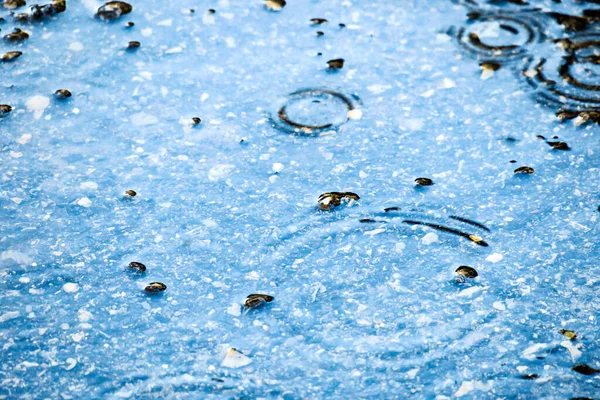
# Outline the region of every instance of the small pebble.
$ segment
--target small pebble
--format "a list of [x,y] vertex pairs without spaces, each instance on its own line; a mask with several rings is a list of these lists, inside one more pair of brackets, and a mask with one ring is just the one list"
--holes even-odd
[[328,22],[327,19],[321,18],[314,18],[309,21],[314,25],[320,25]]
[[462,278],[467,278],[472,279],[477,277],[478,275],[477,271],[473,268],[469,266],[459,266],[455,271],[458,276]]
[[244,307],[248,309],[255,309],[263,306],[264,304],[272,302],[275,299],[272,296],[263,294],[252,294],[248,295],[244,303]]
[[335,70],[342,69],[344,65],[344,62],[345,60],[341,58],[337,59],[334,59],[327,61],[328,66],[330,70]]
[[123,15],[128,14],[132,12],[133,8],[130,4],[120,1],[111,1],[98,8],[96,16],[102,20],[107,21],[111,21],[115,20],[119,18]]
[[152,293],[153,294],[162,292],[166,290],[167,286],[164,284],[160,282],[152,282],[146,286],[144,290],[148,293]]
[[57,99],[66,99],[71,97],[72,95],[70,91],[65,89],[59,89],[54,94]]
[[4,0],[3,6],[8,9],[13,9],[27,5],[26,4],[26,0]]
[[514,174],[532,174],[534,173],[534,169],[528,166],[523,166],[514,170]]
[[192,118],[193,124],[193,125],[197,125],[201,123],[201,119],[198,117],[194,117]]
[[[213,9],[209,9],[208,12],[210,14],[214,14],[217,12]],[[194,11],[195,10],[191,10],[189,11],[193,13]]]
[[572,370],[581,374],[589,376],[594,375],[600,373],[600,370],[594,368],[585,364],[577,364],[571,368]]
[[3,55],[2,54],[1,60],[4,62],[8,62],[12,61],[16,59],[22,55],[22,52],[18,51],[10,51],[12,52],[8,52]]
[[482,62],[479,64],[482,69],[486,70],[496,71],[500,69],[501,67],[501,65],[499,63],[491,61],[485,61],[487,62]]
[[320,31],[317,31],[316,33],[317,37],[320,37],[324,35],[324,32]]
[[127,23],[127,27],[128,27],[130,28],[135,26],[135,23],[130,21],[130,22]]
[[546,142],[546,143],[556,150],[562,150],[566,151],[570,150],[570,149],[569,145],[565,142],[560,141],[552,142],[548,142],[550,141]]
[[347,26],[343,23],[340,23],[337,25],[341,28],[345,28]]
[[18,28],[14,28],[13,32],[4,36],[4,40],[11,42],[19,42],[25,40],[29,38],[29,33],[25,32]]
[[518,161],[515,160],[511,160],[508,162],[512,163],[516,163]]
[[522,374],[524,375],[519,375],[518,378],[525,380],[533,380],[539,378],[539,375],[537,374]]
[[359,200],[360,198],[357,194],[350,192],[328,192],[320,195],[318,201],[320,209],[325,210],[331,210],[332,208],[340,205],[343,198],[344,199],[350,201]]
[[577,335],[576,332],[570,330],[562,329],[559,332],[570,340],[573,340],[577,339]]
[[434,183],[431,179],[422,177],[420,178],[415,179],[415,182],[417,186],[430,186],[434,184]]
[[280,11],[286,5],[286,1],[284,0],[266,0],[265,2],[265,6],[268,10],[273,11]]
[[133,197],[134,197],[138,194],[133,190],[126,190],[125,192],[126,196]]
[[138,41],[130,41],[128,44],[127,48],[130,49],[139,49],[137,48],[141,47],[141,43]]
[[0,116],[4,116],[4,115],[9,113],[12,111],[12,107],[10,105],[2,104],[0,106]]
[[131,262],[129,263],[129,267],[131,270],[135,270],[137,272],[141,273],[146,271],[146,267],[144,264],[137,262]]

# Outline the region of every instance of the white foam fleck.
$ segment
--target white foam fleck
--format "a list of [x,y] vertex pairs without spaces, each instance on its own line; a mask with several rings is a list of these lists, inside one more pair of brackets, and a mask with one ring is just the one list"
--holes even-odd
[[81,51],[84,49],[84,45],[80,42],[76,41],[78,42],[74,42],[69,45],[69,50],[77,52]]
[[422,243],[425,245],[429,245],[431,244],[439,241],[439,239],[438,235],[434,232],[428,232],[422,239]]
[[465,395],[469,393],[475,389],[473,382],[469,381],[466,381],[462,383],[460,387],[454,395],[457,397],[460,397]]
[[137,126],[143,126],[150,125],[158,123],[158,120],[155,116],[142,112],[131,115],[131,119],[132,123]]
[[98,189],[98,184],[95,182],[90,181],[86,181],[81,183],[80,186],[81,189],[89,189],[94,190]]
[[243,367],[251,363],[252,361],[250,358],[239,352],[235,348],[231,348],[226,354],[221,364],[223,367],[230,368],[238,368]]
[[30,140],[31,140],[32,136],[31,134],[23,134],[20,138],[16,139],[16,142],[23,145],[27,144]]
[[1,315],[0,316],[0,323],[2,323],[12,319],[16,318],[21,314],[17,311],[13,311],[11,312],[7,312]]
[[30,112],[33,112],[35,120],[40,119],[43,114],[45,110],[50,104],[50,100],[48,97],[37,95],[30,98],[26,101],[26,106]]
[[68,293],[74,293],[78,291],[79,290],[79,286],[75,283],[70,282],[63,285],[63,290]]
[[362,118],[363,114],[362,110],[358,109],[355,109],[348,111],[347,116],[348,119],[355,120],[359,120]]
[[489,261],[493,263],[496,263],[502,260],[503,258],[502,254],[497,253],[493,253],[495,254],[492,254],[487,257],[486,256],[486,261]]
[[227,310],[227,314],[238,317],[239,316],[241,315],[241,308],[240,304],[235,303],[228,307]]
[[217,181],[221,179],[227,175],[232,172],[235,167],[234,165],[230,164],[220,164],[210,169],[208,173],[208,179],[211,181]]
[[92,203],[90,199],[86,197],[79,198],[76,202],[77,205],[87,208],[91,207]]

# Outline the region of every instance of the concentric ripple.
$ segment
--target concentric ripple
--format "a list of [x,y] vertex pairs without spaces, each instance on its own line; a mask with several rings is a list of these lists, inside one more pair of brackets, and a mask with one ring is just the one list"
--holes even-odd
[[[382,211],[350,218],[346,215],[313,215],[304,226],[290,226],[291,234],[279,238],[276,243],[270,245],[270,256],[260,262],[262,268],[274,277],[281,299],[284,293],[287,303],[299,305],[318,318],[321,325],[329,328],[311,333],[316,341],[324,345],[338,346],[346,341],[374,333],[387,337],[385,346],[381,343],[370,345],[369,352],[385,354],[393,358],[394,365],[408,368],[416,364],[433,361],[463,349],[462,340],[473,340],[473,336],[489,337],[494,335],[496,310],[492,305],[502,298],[502,289],[491,288],[488,282],[497,272],[484,265],[491,248],[479,245],[467,237],[484,237],[489,240],[487,228],[481,224],[466,218],[419,211],[404,212],[394,207]],[[460,265],[471,265],[480,271],[480,277],[474,283],[460,283],[455,280],[454,270]]]
[[600,109],[600,55],[600,34],[587,34],[557,41],[561,50],[552,54],[549,58],[531,59],[528,65],[523,72],[528,84],[536,90],[535,97],[547,105],[557,105],[568,109],[587,110],[591,109],[596,110]]
[[537,9],[536,7],[529,2],[524,0],[455,0],[456,3],[472,8],[483,9],[496,9],[500,8],[506,10],[510,10],[521,11]]
[[538,13],[532,12],[480,12],[476,11],[469,14],[470,23],[455,31],[456,38],[459,44],[464,50],[480,59],[487,59],[499,61],[512,59],[527,54],[530,45],[541,41],[544,37],[544,27]]
[[334,90],[318,88],[302,89],[289,94],[283,103],[278,105],[271,119],[277,128],[289,133],[307,136],[317,136],[323,132],[336,130],[348,120],[350,112],[357,108],[357,97],[349,96]]

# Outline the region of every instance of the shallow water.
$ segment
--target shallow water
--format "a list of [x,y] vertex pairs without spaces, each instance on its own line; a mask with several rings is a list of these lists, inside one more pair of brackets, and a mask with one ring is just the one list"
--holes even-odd
[[[426,1],[381,2],[290,0],[280,12],[267,11],[262,1],[132,1],[133,11],[112,23],[93,18],[100,2],[68,0],[66,11],[39,22],[16,22],[4,8],[3,36],[18,26],[31,36],[21,43],[0,42],[1,52],[22,51],[20,58],[1,64],[0,102],[14,109],[0,119],[0,397],[5,398],[453,398],[543,398],[598,397],[600,380],[570,370],[577,362],[600,368],[597,319],[600,278],[598,231],[598,126],[581,118],[560,122],[555,112],[600,109],[597,82],[600,24],[589,18],[584,30],[568,31],[549,12],[577,15],[600,6],[585,2]],[[334,191],[354,192],[361,197],[326,211],[318,209],[319,194]],[[255,310],[243,310],[244,299],[251,293],[270,293],[275,301]],[[252,360],[246,367],[230,368],[220,365],[232,346]],[[463,264],[476,268],[478,278],[457,283],[454,271]],[[144,286],[157,280],[168,286],[158,297],[144,293]],[[554,41],[566,38],[579,45],[570,55]],[[568,143],[569,151],[554,149],[537,136]],[[126,267],[132,260],[146,264],[146,273],[137,274]],[[483,239],[484,247],[439,225]],[[343,57],[343,69],[330,70],[326,61]],[[74,96],[61,100],[52,96],[57,89],[68,89]],[[570,342],[558,330],[576,330],[579,339]],[[501,69],[482,73],[481,62],[496,63]],[[415,187],[418,177],[432,178],[433,186]],[[513,174],[522,165],[534,168],[534,174]],[[311,25],[310,18],[327,18],[325,25]],[[138,50],[126,49],[130,40],[142,43]],[[463,221],[452,216],[475,220],[490,230]]]

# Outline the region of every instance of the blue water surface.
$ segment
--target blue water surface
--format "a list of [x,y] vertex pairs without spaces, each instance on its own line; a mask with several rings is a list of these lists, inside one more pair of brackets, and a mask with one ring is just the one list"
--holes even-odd
[[[573,113],[600,110],[600,27],[592,11],[600,6],[590,1],[420,1],[290,0],[278,12],[261,0],[130,0],[134,10],[112,22],[93,17],[101,3],[94,0],[68,0],[66,10],[38,21],[18,21],[14,15],[30,10],[0,8],[2,36],[20,28],[31,36],[22,42],[0,41],[0,52],[21,51],[21,57],[1,63],[0,103],[13,107],[0,121],[0,399],[153,398],[318,399],[385,398],[562,399],[600,396],[600,377],[571,370],[577,363],[600,369],[599,342],[599,127],[584,114],[562,121],[554,114],[562,109]],[[323,211],[317,206],[320,193],[354,192],[361,197]],[[244,299],[251,293],[269,293],[275,300],[258,309],[243,309]],[[454,271],[461,265],[473,266],[480,276],[459,282]],[[582,28],[571,30],[557,14],[581,17]],[[143,287],[157,281],[168,285],[164,293],[152,296]],[[231,347],[243,355],[241,366],[225,363]],[[147,265],[141,274],[127,268],[133,260]],[[329,68],[327,60],[345,59],[342,69]],[[418,177],[431,178],[433,186],[415,186]],[[561,328],[577,332],[576,341],[561,335]],[[514,174],[516,167],[532,167],[534,174]],[[57,89],[69,89],[71,98],[54,97]],[[554,148],[546,142],[565,142],[570,150]],[[478,222],[489,229],[462,221],[455,216]],[[128,49],[129,41],[140,41],[140,48]],[[328,19],[324,24],[311,24],[311,18]]]

